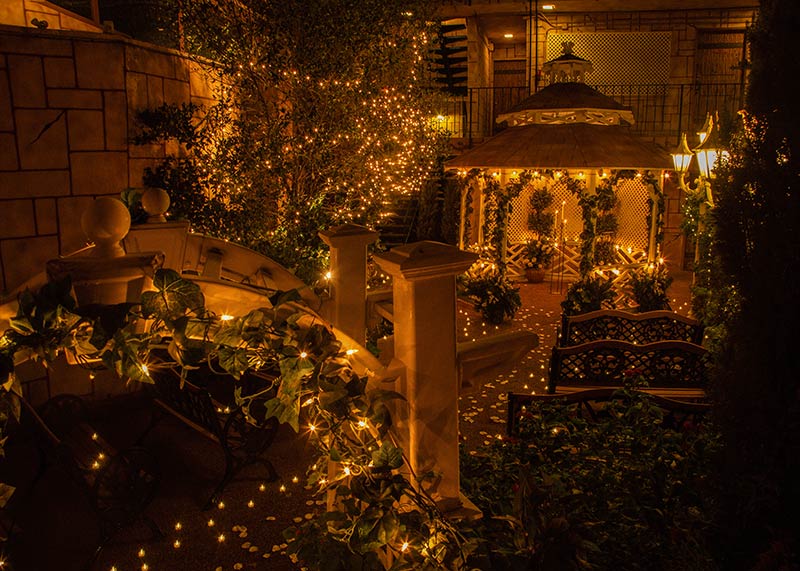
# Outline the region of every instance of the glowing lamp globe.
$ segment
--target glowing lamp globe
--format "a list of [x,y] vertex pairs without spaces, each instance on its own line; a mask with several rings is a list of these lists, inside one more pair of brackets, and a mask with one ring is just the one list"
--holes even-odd
[[681,173],[687,172],[692,158],[693,154],[688,145],[686,135],[687,134],[683,133],[679,144],[671,154],[676,172]]

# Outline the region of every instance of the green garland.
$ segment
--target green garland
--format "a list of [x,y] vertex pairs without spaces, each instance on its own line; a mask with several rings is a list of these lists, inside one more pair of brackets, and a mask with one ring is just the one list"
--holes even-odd
[[[460,567],[477,545],[477,538],[468,538],[445,516],[423,486],[428,474],[407,474],[408,463],[403,451],[395,445],[389,432],[392,421],[388,406],[402,396],[390,391],[368,388],[367,378],[355,372],[341,343],[315,313],[297,304],[298,292],[275,292],[270,298],[271,306],[252,310],[246,315],[225,320],[206,309],[204,295],[196,283],[182,279],[176,271],[157,270],[153,282],[155,290],[143,293],[140,304],[77,306],[68,281],[47,284],[38,293],[26,292],[20,298],[19,311],[0,340],[0,400],[19,412],[19,385],[13,366],[27,357],[47,363],[63,352],[73,353],[78,361],[99,359],[122,378],[148,384],[165,369],[177,370],[182,377],[205,362],[228,376],[238,402],[249,416],[257,414],[250,402],[274,393],[267,401],[265,414],[308,434],[320,454],[309,470],[308,483],[322,495],[333,494],[338,500],[329,511],[284,533],[291,552],[307,567],[345,571],[358,561],[360,569],[382,569],[381,560],[394,560],[394,569],[451,569]],[[244,398],[237,386],[241,378],[251,371],[264,381],[262,390]]]
[[[664,238],[664,216],[666,208],[666,201],[665,194],[659,184],[658,177],[649,171],[646,171],[642,176],[642,182],[648,187],[652,188],[652,195],[648,195],[648,211],[646,216],[647,228],[652,229],[654,208],[657,213],[657,217],[655,221],[656,232],[655,235],[655,252],[652,253],[651,259],[657,259],[661,256]],[[653,198],[654,194],[655,200]]]
[[566,175],[560,179],[567,187],[571,194],[577,197],[582,214],[583,225],[580,237],[581,241],[579,270],[582,277],[586,277],[595,265],[595,249],[598,195],[589,191],[584,181]]

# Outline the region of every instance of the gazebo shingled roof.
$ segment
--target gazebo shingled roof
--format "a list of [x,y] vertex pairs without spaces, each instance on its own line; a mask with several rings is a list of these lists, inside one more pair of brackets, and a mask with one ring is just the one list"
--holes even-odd
[[614,99],[603,94],[583,83],[575,82],[559,82],[547,86],[519,103],[504,113],[498,116],[497,121],[502,122],[506,117],[522,111],[536,109],[576,109],[585,108],[611,110],[630,111],[630,107],[625,106]]
[[629,169],[644,169],[659,170],[672,168],[671,156],[659,147],[631,133],[627,127],[612,125],[595,125],[583,123],[565,124],[536,124],[511,127],[488,139],[478,146],[446,162],[447,168],[476,168],[516,170],[529,169],[596,169],[603,168],[612,170]]

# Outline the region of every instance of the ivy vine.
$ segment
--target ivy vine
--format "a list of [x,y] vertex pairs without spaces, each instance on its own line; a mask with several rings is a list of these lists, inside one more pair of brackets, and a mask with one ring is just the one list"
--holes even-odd
[[[403,450],[398,447],[390,430],[392,419],[389,406],[402,400],[401,394],[368,386],[367,376],[359,375],[333,331],[313,312],[298,303],[298,292],[273,292],[269,305],[225,321],[207,309],[201,288],[172,270],[160,269],[154,276],[155,291],[144,292],[140,304],[79,307],[73,298],[69,281],[47,284],[38,293],[26,292],[20,299],[19,311],[0,339],[0,382],[2,402],[13,403],[20,397],[13,364],[30,357],[47,363],[63,352],[73,353],[77,361],[98,359],[124,379],[147,383],[169,368],[183,375],[205,363],[229,376],[236,401],[251,415],[259,414],[248,406],[254,400],[275,393],[267,402],[265,414],[290,425],[296,431],[305,431],[318,450],[318,458],[309,471],[308,481],[321,494],[331,493],[337,500],[326,513],[285,532],[289,548],[308,567],[338,571],[353,569],[384,569],[383,561],[393,561],[392,569],[421,569],[460,568],[477,545],[477,538],[468,538],[441,511],[423,485],[430,475],[411,473]],[[264,386],[244,397],[237,388],[240,378],[253,372]]]

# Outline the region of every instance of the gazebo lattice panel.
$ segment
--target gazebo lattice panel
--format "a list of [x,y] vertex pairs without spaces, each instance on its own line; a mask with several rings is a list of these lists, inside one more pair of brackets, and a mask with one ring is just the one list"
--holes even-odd
[[647,186],[639,179],[619,180],[616,189],[618,200],[616,211],[618,226],[614,242],[623,249],[630,252],[639,251],[647,251],[649,245],[650,231],[647,223],[648,203],[649,192]]
[[[577,198],[569,192],[568,188],[563,183],[555,182],[550,188],[554,195],[553,206],[547,210],[555,214],[557,238],[560,238],[559,233],[560,226],[564,225],[564,240],[577,240],[582,230],[582,220]],[[530,198],[536,185],[528,185],[513,202],[512,211],[509,218],[508,235],[510,243],[523,243],[535,236],[528,228],[528,218],[530,211]],[[566,220],[566,225],[562,224],[562,220]],[[544,180],[537,184],[545,184]]]

